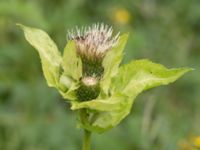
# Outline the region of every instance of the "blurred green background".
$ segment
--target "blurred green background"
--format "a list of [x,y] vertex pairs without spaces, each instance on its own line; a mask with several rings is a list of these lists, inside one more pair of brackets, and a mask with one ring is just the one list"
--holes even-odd
[[30,26],[40,28],[48,32],[62,51],[66,43],[66,36],[67,30],[72,28],[76,25],[89,25],[95,22],[103,22],[107,24],[112,25],[115,31],[130,32],[130,37],[125,51],[124,64],[133,59],[148,58],[155,62],[164,64],[168,67],[180,67],[187,66],[197,69],[186,75],[173,84],[168,86],[164,86],[147,91],[138,97],[131,113],[119,126],[103,134],[94,134],[92,141],[92,149],[99,150],[190,150],[195,143],[193,139],[200,136],[200,23],[200,0],[108,0],[0,0],[0,150],[77,150],[81,149],[82,131],[76,128],[76,118],[74,113],[70,110],[70,106],[59,94],[55,89],[48,87],[43,77],[39,58],[37,52],[26,42],[21,30],[14,24],[18,22]]

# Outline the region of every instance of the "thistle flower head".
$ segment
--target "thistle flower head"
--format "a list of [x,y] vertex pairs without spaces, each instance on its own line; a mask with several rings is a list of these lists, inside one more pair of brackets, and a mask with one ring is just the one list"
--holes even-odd
[[68,40],[75,40],[77,48],[77,53],[83,58],[85,58],[89,60],[100,59],[100,60],[105,56],[106,52],[116,45],[118,41],[119,37],[119,32],[117,35],[113,36],[113,29],[107,25],[96,23],[98,24],[94,24],[91,26],[79,28],[77,26],[75,30],[68,31]]

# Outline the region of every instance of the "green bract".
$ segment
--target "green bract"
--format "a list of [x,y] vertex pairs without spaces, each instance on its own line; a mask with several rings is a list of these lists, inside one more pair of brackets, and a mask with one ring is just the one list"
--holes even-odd
[[75,41],[72,40],[68,42],[64,50],[63,58],[61,55],[56,45],[44,31],[37,29],[19,25],[23,29],[27,40],[38,52],[41,59],[42,66],[45,77],[49,86],[57,88],[64,98],[68,100],[71,104],[71,110],[87,109],[88,120],[83,122],[82,121],[78,122],[81,127],[93,132],[103,132],[114,127],[129,114],[136,96],[143,91],[160,85],[165,85],[173,82],[187,72],[191,70],[190,68],[168,69],[161,65],[157,64],[145,59],[133,61],[120,67],[119,66],[123,57],[123,50],[128,38],[128,34],[121,35],[117,45],[108,51],[102,63],[104,70],[103,76],[100,81],[100,93],[97,98],[89,101],[80,101],[75,94],[80,85],[80,80],[82,76],[82,62],[76,52],[76,48]]

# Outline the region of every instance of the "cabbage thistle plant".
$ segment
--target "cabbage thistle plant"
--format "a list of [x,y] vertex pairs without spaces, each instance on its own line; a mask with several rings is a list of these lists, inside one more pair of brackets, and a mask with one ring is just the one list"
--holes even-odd
[[78,126],[84,129],[83,150],[89,150],[90,144],[90,136],[92,132],[102,133],[118,125],[130,112],[133,104],[137,95],[143,91],[161,85],[165,85],[175,81],[191,69],[189,68],[168,69],[162,65],[154,63],[146,59],[136,60],[130,62],[130,63],[120,66],[123,56],[123,51],[128,38],[128,34],[117,34],[113,36],[113,29],[103,24],[94,24],[91,26],[69,31],[67,35],[68,40],[62,56],[53,40],[49,37],[47,33],[39,29],[29,27],[19,24],[19,25],[23,30],[27,41],[38,51],[41,61],[43,72],[47,82],[48,86],[56,88],[66,101],[68,101],[71,105],[71,110],[76,111],[77,113]]

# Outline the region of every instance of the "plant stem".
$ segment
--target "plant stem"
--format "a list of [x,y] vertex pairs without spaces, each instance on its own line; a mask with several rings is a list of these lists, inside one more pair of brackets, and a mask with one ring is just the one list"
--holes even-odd
[[[83,150],[90,150],[90,146],[91,136],[91,132],[85,129],[84,129],[83,144],[82,146]],[[88,122],[87,110],[84,108],[80,110],[80,117],[81,121],[83,124],[87,122]]]
[[83,144],[83,150],[90,150],[90,146],[91,136],[91,132],[87,130],[84,130]]

